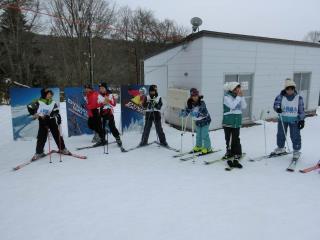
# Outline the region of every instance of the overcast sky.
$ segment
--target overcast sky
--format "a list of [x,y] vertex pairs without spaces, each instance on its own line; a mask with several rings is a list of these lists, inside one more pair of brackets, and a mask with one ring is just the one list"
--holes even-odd
[[201,27],[202,30],[208,30],[243,34],[290,39],[297,40],[302,40],[308,31],[315,30],[320,30],[320,0],[116,0],[117,6],[127,5],[134,8],[139,7],[147,8],[153,10],[156,17],[162,19],[167,18],[172,19],[186,27],[190,26],[190,19],[195,16],[202,18],[204,23]]

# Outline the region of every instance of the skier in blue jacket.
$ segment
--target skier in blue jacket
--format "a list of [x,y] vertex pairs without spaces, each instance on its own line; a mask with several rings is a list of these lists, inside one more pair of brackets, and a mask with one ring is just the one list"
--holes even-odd
[[[290,135],[293,147],[293,159],[298,160],[301,154],[301,137],[300,130],[304,128],[305,120],[304,122],[305,117],[304,104],[303,97],[298,94],[296,90],[296,85],[294,81],[288,78],[285,82],[285,89],[281,91],[280,95],[277,96],[274,102],[274,110],[278,113],[279,117],[278,122],[277,143],[277,147],[272,154],[281,154],[286,151],[285,147],[286,135],[288,126],[290,130]],[[286,131],[284,133],[283,127]]]
[[211,122],[211,118],[206,106],[205,102],[203,100],[203,96],[199,96],[199,91],[195,88],[191,88],[190,91],[190,97],[187,102],[187,106],[185,110],[182,111],[182,115],[186,116],[190,114],[193,118],[195,122],[196,128],[196,146],[193,147],[194,152],[202,152],[202,154],[207,154],[211,152],[212,152],[211,141],[210,142],[209,130],[209,126]]

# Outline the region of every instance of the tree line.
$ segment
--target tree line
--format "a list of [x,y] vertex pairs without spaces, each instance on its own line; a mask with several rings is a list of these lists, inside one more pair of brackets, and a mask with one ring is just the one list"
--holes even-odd
[[[61,88],[68,86],[78,86],[89,82],[90,57],[93,61],[94,83],[105,82],[116,85],[139,83],[143,82],[143,71],[142,60],[148,55],[168,47],[182,40],[189,33],[186,28],[169,19],[158,20],[151,10],[141,8],[133,9],[127,6],[121,7],[108,0],[51,0],[46,2],[38,0],[0,0],[0,89],[1,99],[8,96],[8,89],[13,83],[17,83],[33,87],[48,86],[57,86]],[[92,41],[92,54],[90,54],[89,43],[90,37]]]

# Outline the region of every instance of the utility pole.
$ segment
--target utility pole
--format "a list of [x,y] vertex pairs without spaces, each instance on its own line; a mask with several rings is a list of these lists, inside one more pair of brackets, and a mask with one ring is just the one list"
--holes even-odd
[[93,55],[92,38],[92,31],[91,27],[92,21],[92,3],[90,6],[89,19],[88,28],[89,46],[89,64],[90,78],[90,82],[93,87],[94,72],[93,69]]

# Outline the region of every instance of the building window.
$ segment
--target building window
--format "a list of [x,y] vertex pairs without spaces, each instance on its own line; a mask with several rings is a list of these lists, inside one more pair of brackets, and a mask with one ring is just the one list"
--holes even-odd
[[295,82],[297,86],[296,89],[301,96],[303,97],[305,105],[306,110],[308,107],[309,96],[310,90],[311,72],[296,72],[298,73],[294,73],[294,82]]

